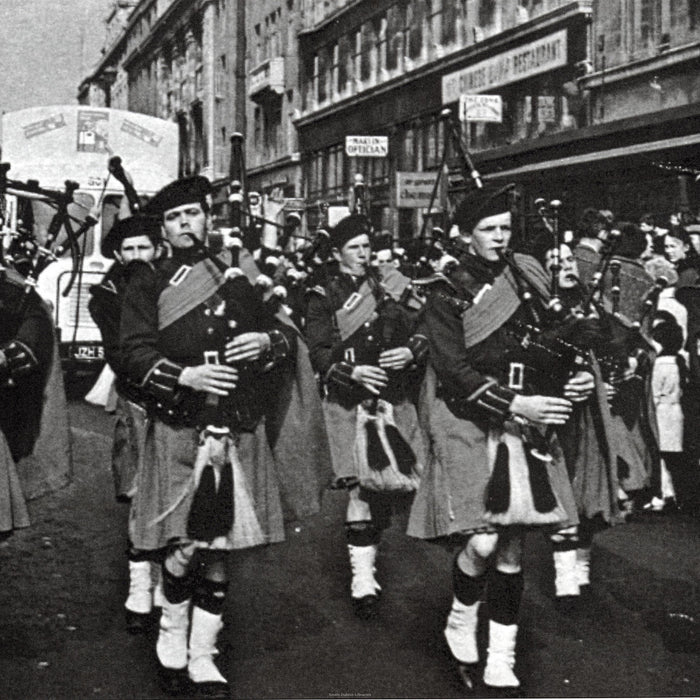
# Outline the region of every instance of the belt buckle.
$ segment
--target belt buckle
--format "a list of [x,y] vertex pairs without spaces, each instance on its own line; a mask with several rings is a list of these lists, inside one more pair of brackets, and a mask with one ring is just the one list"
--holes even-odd
[[522,362],[509,362],[508,387],[513,390],[517,390],[522,391],[524,388],[524,381],[525,367]]
[[220,364],[220,358],[219,351],[215,350],[209,350],[203,352],[204,359],[204,363],[208,365],[214,364],[216,365]]

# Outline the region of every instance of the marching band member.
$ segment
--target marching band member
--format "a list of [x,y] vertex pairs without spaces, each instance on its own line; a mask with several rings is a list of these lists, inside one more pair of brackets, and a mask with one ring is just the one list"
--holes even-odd
[[[505,257],[511,236],[511,212],[507,197],[510,187],[473,190],[460,204],[454,217],[462,236],[459,264],[436,278],[428,294],[423,321],[430,348],[424,395],[431,453],[412,508],[407,534],[424,539],[458,543],[459,552],[453,564],[453,601],[444,634],[466,685],[473,688],[475,669],[480,657],[476,636],[478,607],[485,589],[489,615],[489,641],[483,680],[487,687],[503,693],[515,693],[520,684],[514,672],[518,614],[523,587],[522,551],[525,526],[540,525],[552,528],[576,524],[575,507],[563,460],[555,444],[549,444],[550,455],[542,454],[540,426],[560,426],[570,418],[574,402],[585,400],[593,388],[592,374],[582,369],[564,384],[562,398],[532,387],[525,364],[518,359],[523,348],[516,329],[529,322],[535,297],[548,297],[548,279],[536,260],[516,253],[508,264]],[[549,362],[549,372],[568,376],[570,370]],[[536,430],[541,441],[534,444]]]
[[[309,460],[299,463],[306,442],[314,444],[318,437],[308,432],[315,426],[312,408],[296,405],[285,388],[300,346],[295,328],[272,314],[239,265],[226,276],[204,246],[209,226],[209,181],[201,176],[175,181],[161,190],[150,202],[145,214],[159,217],[172,254],[154,265],[138,264],[133,272],[123,302],[120,336],[125,371],[149,398],[149,422],[129,529],[134,547],[150,551],[167,548],[162,570],[164,598],[156,651],[165,691],[183,695],[191,682],[196,693],[228,698],[228,682],[213,662],[228,585],[225,554],[229,550],[259,546],[284,540],[284,515],[306,515],[317,511],[320,488]],[[294,422],[294,440],[302,443],[297,454],[291,453],[288,420]],[[297,413],[307,410],[303,423]]]
[[[146,428],[146,416],[143,397],[139,389],[125,377],[119,340],[121,306],[128,279],[128,264],[135,259],[149,264],[155,257],[161,242],[160,225],[154,220],[141,216],[128,216],[114,223],[101,245],[102,255],[115,261],[100,283],[91,288],[91,297],[88,308],[101,333],[106,361],[115,376],[116,399],[114,437],[112,452],[112,471],[117,500],[130,502],[134,494],[140,452]],[[152,553],[140,551],[129,544],[127,552],[129,569],[129,591],[125,606],[126,627],[128,632],[137,633],[146,631],[154,603],[153,596]]]
[[[413,492],[423,464],[423,444],[415,407],[409,399],[411,388],[421,383],[417,364],[424,360],[427,349],[425,338],[413,333],[414,318],[401,302],[408,280],[395,269],[378,281],[369,271],[370,254],[369,221],[363,215],[353,214],[342,219],[333,229],[330,242],[340,270],[324,286],[318,285],[309,291],[306,331],[312,364],[321,377],[325,392],[324,409],[337,485],[348,489],[349,496],[346,517],[347,547],[352,571],[351,596],[355,613],[363,619],[375,617],[381,588],[375,577],[377,553],[382,530],[387,527],[395,500],[388,491]],[[372,482],[373,476],[380,480],[392,470],[395,483],[390,487]]]
[[10,267],[0,271],[0,540],[10,535],[15,530],[30,525],[26,501],[63,485],[70,479],[72,466],[66,399],[54,327],[48,309],[35,290],[27,286],[27,281]]
[[[558,609],[565,613],[578,611],[581,595],[589,590],[592,542],[594,534],[603,527],[614,524],[618,515],[617,498],[619,484],[610,442],[612,431],[608,392],[597,364],[591,357],[591,368],[596,378],[596,390],[591,400],[574,405],[571,419],[556,429],[565,458],[580,522],[578,527],[564,528],[550,534],[553,550],[555,595]],[[582,307],[586,294],[579,280],[577,263],[570,246],[561,243],[559,255],[558,286],[561,301],[566,312],[582,314]],[[596,313],[593,317],[576,323],[576,340],[579,345],[592,352],[603,347],[607,335],[604,321]],[[554,240],[549,232],[542,232],[529,247],[531,253],[550,274],[554,274]]]

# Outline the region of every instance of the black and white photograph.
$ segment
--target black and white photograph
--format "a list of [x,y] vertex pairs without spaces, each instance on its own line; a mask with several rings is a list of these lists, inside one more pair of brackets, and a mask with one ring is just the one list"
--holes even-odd
[[155,700],[205,698],[240,700],[446,700],[454,698],[700,698],[700,0],[0,0],[0,699],[5,700]]

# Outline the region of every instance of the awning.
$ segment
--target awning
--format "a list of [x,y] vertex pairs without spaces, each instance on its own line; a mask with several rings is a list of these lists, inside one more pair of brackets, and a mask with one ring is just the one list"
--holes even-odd
[[509,178],[530,173],[541,173],[550,169],[563,168],[607,161],[619,158],[627,158],[637,155],[647,155],[651,152],[659,152],[692,146],[700,144],[700,133],[628,145],[620,147],[578,154],[570,156],[531,163],[514,168],[485,173],[491,178]]

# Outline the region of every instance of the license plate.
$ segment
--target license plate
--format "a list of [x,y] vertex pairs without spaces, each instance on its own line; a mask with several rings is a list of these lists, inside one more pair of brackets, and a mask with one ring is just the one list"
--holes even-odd
[[104,352],[102,346],[92,345],[90,346],[77,346],[74,350],[73,356],[77,359],[90,360],[104,359]]

